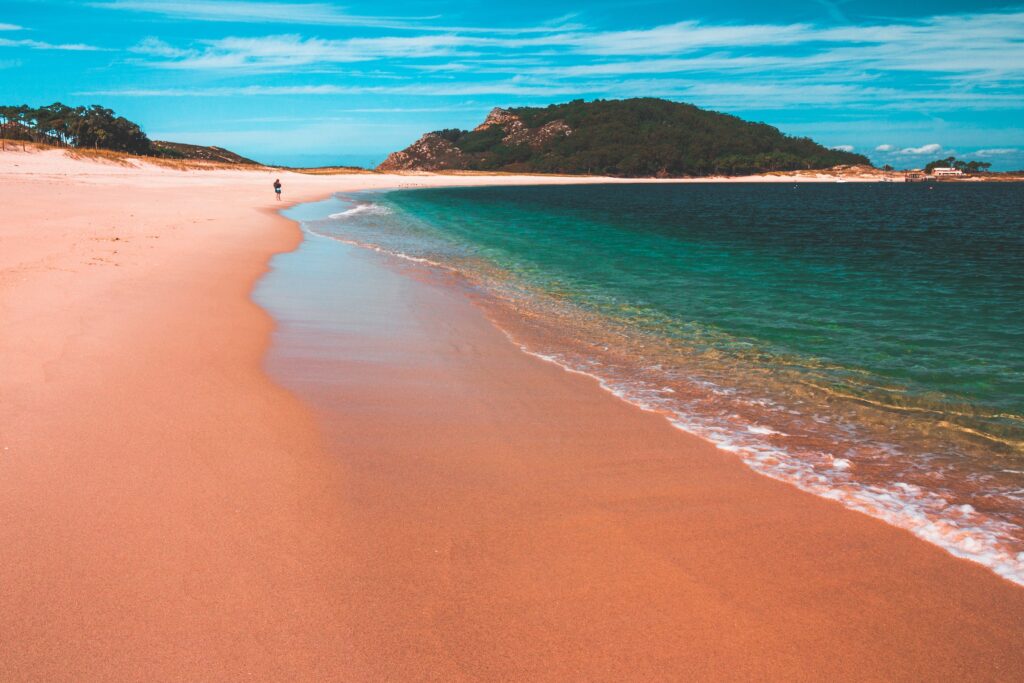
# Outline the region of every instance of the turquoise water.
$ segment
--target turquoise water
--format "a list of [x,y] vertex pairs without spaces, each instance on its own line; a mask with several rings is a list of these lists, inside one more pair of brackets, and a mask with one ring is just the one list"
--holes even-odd
[[1017,184],[848,184],[785,185],[705,184],[458,188],[398,191],[356,195],[346,210],[306,224],[309,230],[459,271],[498,324],[529,352],[599,378],[608,389],[734,451],[755,469],[887,520],[962,555],[988,564],[1007,577],[1024,583],[1024,218],[1024,186]]

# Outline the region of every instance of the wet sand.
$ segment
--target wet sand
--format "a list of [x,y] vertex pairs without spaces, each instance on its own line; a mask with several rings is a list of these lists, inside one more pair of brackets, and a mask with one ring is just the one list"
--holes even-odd
[[[1023,672],[1024,590],[886,525],[754,474],[730,457],[605,394],[594,383],[519,352],[457,288],[371,254],[330,242],[280,257],[255,297],[282,318],[268,353],[274,322],[250,297],[270,255],[298,245],[296,226],[276,215],[266,172],[220,171],[185,172],[74,162],[50,155],[0,155],[0,525],[0,680],[265,680],[738,678],[1014,678]],[[309,200],[337,190],[401,183],[454,183],[461,179],[281,175],[288,199]]]
[[1005,678],[1024,671],[1024,591],[977,565],[954,558],[905,532],[751,472],[732,457],[605,393],[594,381],[524,354],[491,324],[452,280],[379,254],[310,236],[297,252],[274,258],[272,271],[257,289],[256,299],[281,321],[267,362],[271,375],[315,407],[331,451],[340,455],[350,533],[345,549],[352,573],[347,591],[356,649],[352,665],[360,678],[402,680],[429,675],[443,679],[592,680],[719,678],[909,680],[930,677]]

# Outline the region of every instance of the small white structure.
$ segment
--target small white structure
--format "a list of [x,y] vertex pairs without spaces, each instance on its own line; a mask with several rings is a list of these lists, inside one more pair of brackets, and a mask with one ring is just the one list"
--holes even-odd
[[960,176],[965,175],[961,169],[950,167],[936,167],[932,169],[932,175],[936,177],[955,176]]

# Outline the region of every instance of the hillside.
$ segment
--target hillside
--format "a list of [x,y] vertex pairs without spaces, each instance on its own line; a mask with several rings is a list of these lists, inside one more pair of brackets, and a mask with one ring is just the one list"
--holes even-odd
[[463,170],[604,175],[624,177],[672,177],[749,174],[762,172],[829,168],[839,165],[871,165],[865,156],[826,148],[807,138],[789,137],[767,124],[747,122],[737,117],[655,98],[639,98],[626,100],[575,101],[543,108],[525,107],[493,110],[482,124],[471,131],[449,129],[428,133],[406,149],[392,154],[378,167],[379,171],[424,171]]
[[222,163],[259,165],[259,162],[243,157],[226,149],[214,146],[204,146],[157,140],[152,140],[152,148],[155,154],[167,157],[194,160],[212,161]]

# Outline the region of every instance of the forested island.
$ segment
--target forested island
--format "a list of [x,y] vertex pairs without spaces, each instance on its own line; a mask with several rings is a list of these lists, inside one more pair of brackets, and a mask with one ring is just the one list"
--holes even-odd
[[412,170],[461,170],[601,175],[624,177],[692,177],[829,168],[840,165],[872,165],[866,156],[824,147],[808,138],[788,136],[768,124],[747,122],[737,117],[656,98],[639,98],[623,100],[575,101],[543,107],[495,108],[481,125],[471,131],[448,129],[428,133],[407,149],[392,154],[377,169],[381,171]]

